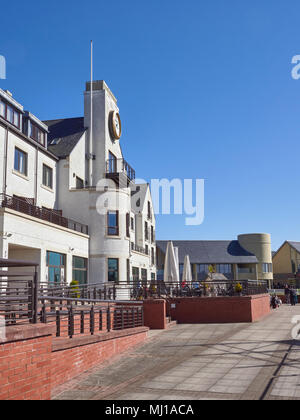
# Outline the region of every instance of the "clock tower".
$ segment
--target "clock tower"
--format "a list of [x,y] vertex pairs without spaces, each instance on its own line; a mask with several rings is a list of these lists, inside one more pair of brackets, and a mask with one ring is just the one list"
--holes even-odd
[[[87,138],[89,138],[92,132],[92,150],[89,150],[89,143],[87,140],[86,151],[87,159],[92,159],[92,180],[93,186],[96,186],[99,180],[103,179],[107,170],[108,161],[111,154],[120,160],[123,157],[119,142],[122,134],[122,125],[116,98],[111,91],[103,79],[102,81],[94,81],[92,87],[91,93],[91,82],[86,82],[86,90],[84,93],[84,126],[88,129]],[[92,100],[92,109],[93,114],[91,119],[91,98]],[[92,120],[92,131],[90,130],[91,124]],[[89,178],[87,173],[87,179]]]

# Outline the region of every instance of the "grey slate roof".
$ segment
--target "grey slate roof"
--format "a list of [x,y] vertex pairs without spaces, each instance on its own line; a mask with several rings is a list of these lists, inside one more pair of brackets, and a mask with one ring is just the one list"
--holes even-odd
[[298,252],[300,253],[300,242],[287,241],[290,245],[291,246]]
[[[203,240],[195,241],[172,241],[174,246],[179,248],[179,263],[183,264],[185,255],[189,255],[191,263],[208,264],[228,264],[236,263],[240,264],[245,263],[259,263],[255,255],[250,253],[243,248],[241,246],[237,240],[231,241],[215,241]],[[156,241],[157,246],[165,253],[166,251],[168,241]]]
[[78,118],[72,118],[56,120],[44,121],[45,124],[49,127],[48,144],[48,150],[60,158],[64,158],[69,155],[87,129],[84,126],[84,120],[83,116]]

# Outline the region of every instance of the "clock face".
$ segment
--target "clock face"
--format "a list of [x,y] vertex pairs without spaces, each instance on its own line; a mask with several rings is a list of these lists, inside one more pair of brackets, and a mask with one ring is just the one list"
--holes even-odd
[[114,139],[119,140],[122,134],[121,121],[119,113],[115,111],[112,111],[110,115],[110,128],[111,134]]

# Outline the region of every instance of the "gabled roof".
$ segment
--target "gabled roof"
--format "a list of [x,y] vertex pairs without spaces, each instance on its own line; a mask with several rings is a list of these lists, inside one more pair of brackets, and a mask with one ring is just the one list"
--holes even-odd
[[293,248],[299,253],[300,253],[300,242],[290,241],[289,242],[288,240],[284,242],[279,248],[276,252],[272,253],[272,258],[274,258],[284,246],[286,244],[288,244]]
[[80,139],[87,129],[84,126],[84,120],[83,116],[78,118],[72,118],[56,120],[44,121],[45,124],[49,127],[48,144],[48,150],[60,158],[64,158],[70,154]]
[[[246,263],[258,263],[257,257],[243,248],[241,246],[237,240],[231,241],[208,241],[202,240],[196,241],[172,241],[174,246],[179,248],[179,263],[184,263],[184,259],[185,255],[189,255],[191,263],[210,264],[230,264],[235,263],[239,264]],[[168,241],[156,241],[157,246],[165,253],[166,251]]]
[[300,242],[287,241],[291,247],[293,247],[296,251],[300,253]]

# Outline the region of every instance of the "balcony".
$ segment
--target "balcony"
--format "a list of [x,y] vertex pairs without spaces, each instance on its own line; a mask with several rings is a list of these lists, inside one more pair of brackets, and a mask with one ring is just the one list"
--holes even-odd
[[106,165],[106,178],[111,179],[116,183],[118,187],[128,187],[130,183],[135,180],[135,172],[131,166],[123,159],[112,158],[107,160]]
[[149,255],[149,250],[147,253],[146,249],[133,243],[131,243],[132,252],[133,251],[138,252],[143,254],[145,255]]
[[74,221],[70,219],[66,218],[62,216],[62,211],[58,210],[54,210],[43,208],[38,207],[33,204],[33,199],[28,198],[12,197],[4,194],[0,194],[0,208],[8,208],[16,211],[36,218],[42,220],[79,232],[84,234],[88,234],[88,226]]

